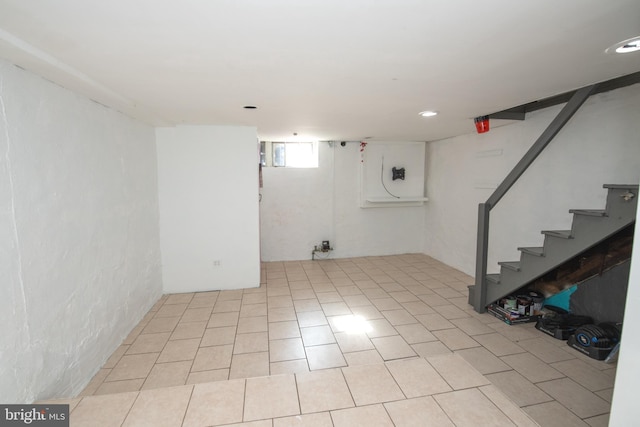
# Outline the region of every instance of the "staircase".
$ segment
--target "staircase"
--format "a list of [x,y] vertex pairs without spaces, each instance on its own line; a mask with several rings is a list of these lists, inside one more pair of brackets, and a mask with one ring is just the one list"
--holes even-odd
[[[499,274],[487,274],[482,282],[486,292],[480,307],[474,307],[477,311],[481,311],[490,303],[512,293],[571,259],[582,252],[600,242],[635,221],[636,215],[638,185],[603,185],[608,191],[605,210],[585,209],[572,209],[573,219],[571,230],[554,230],[542,231],[545,237],[543,247],[522,247],[518,248],[521,254],[519,261],[500,262],[501,270]],[[469,286],[469,304],[477,303],[475,296],[476,286]]]

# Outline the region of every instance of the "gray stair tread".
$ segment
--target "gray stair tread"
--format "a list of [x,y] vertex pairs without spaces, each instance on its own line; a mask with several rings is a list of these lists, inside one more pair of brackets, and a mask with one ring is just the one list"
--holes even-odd
[[496,284],[499,284],[500,282],[500,274],[488,274],[486,277],[487,281],[492,282]]
[[607,214],[606,210],[584,209],[573,209],[569,210],[569,212],[570,213],[581,215],[594,216],[603,217]]
[[498,264],[504,267],[517,272],[518,271],[520,271],[520,263],[519,261],[515,261],[513,262],[499,262]]
[[542,247],[519,247],[518,250],[524,253],[526,253],[535,256],[540,256],[538,257],[544,256],[544,248]]
[[639,189],[639,185],[637,184],[606,184],[602,186],[604,187],[602,188],[611,189]]
[[560,238],[568,239],[572,238],[571,231],[572,230],[544,230],[540,233],[547,235]]
[[480,289],[469,287],[469,303],[481,313],[488,303],[507,295],[566,262],[585,249],[634,222],[638,200],[640,196],[640,184],[606,184],[602,187],[607,190],[606,209],[572,209],[568,211],[573,215],[573,222],[570,230],[544,230],[540,232],[545,236],[543,247],[517,247],[522,254],[520,262],[499,262],[501,274],[487,274],[479,283]]

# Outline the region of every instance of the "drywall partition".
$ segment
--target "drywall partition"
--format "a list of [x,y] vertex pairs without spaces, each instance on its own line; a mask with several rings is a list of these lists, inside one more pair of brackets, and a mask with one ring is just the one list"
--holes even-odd
[[176,293],[257,287],[260,282],[258,172],[259,156],[256,129],[252,127],[212,126],[180,126],[173,128],[160,128],[156,130],[158,162],[158,179],[160,214],[160,228],[164,293]]
[[295,260],[310,259],[313,246],[320,244],[322,240],[330,240],[334,250],[328,254],[321,254],[318,258],[326,256],[338,258],[423,252],[424,206],[407,206],[361,208],[361,155],[359,142],[331,143],[324,142],[319,144],[320,150],[319,169],[263,168],[263,183],[261,209],[262,259],[266,261]]
[[[519,260],[518,246],[541,246],[543,238],[540,230],[569,229],[572,218],[568,209],[604,209],[606,192],[601,185],[609,183],[636,183],[640,177],[640,145],[636,140],[640,131],[640,84],[591,96],[491,213],[488,273],[498,272],[497,262]],[[474,275],[477,219],[477,206],[488,198],[497,186],[540,135],[561,109],[561,105],[528,114],[525,121],[494,128],[486,134],[471,134],[427,144],[427,193],[429,200],[426,208],[425,231],[425,253],[469,274]]]
[[0,60],[0,237],[0,276],[3,282],[0,310],[2,317],[0,324],[0,403],[27,403],[41,399],[72,396],[78,393],[161,295],[161,287],[154,129],[144,125]]

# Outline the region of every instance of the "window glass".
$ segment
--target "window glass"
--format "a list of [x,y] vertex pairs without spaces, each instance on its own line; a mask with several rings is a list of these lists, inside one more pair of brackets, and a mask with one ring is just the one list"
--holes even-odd
[[261,142],[261,164],[264,166],[298,168],[318,168],[318,142],[266,142]]
[[272,143],[273,157],[273,166],[278,167],[283,167],[287,166],[286,161],[286,148],[285,143]]
[[286,146],[286,165],[290,167],[306,168],[313,167],[317,167],[317,157],[315,148],[313,143],[307,142],[302,143],[288,143]]

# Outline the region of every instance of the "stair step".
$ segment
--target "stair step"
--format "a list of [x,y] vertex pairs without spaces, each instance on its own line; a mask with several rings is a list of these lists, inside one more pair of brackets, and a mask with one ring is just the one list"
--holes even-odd
[[574,237],[571,234],[571,230],[543,230],[541,233],[549,236],[566,239],[570,239]]
[[568,212],[578,215],[592,216],[599,217],[603,217],[607,216],[606,210],[599,210],[577,209],[572,209]]
[[486,277],[487,281],[490,282],[497,284],[500,284],[500,274],[488,274]]
[[519,247],[518,250],[524,253],[534,256],[543,257],[544,255],[544,248],[542,247]]
[[609,189],[627,189],[632,190],[630,189],[638,190],[640,185],[636,184],[606,184],[602,186],[604,187],[602,188]]
[[510,270],[518,272],[519,270],[520,272],[520,262],[518,261],[514,261],[516,262],[498,262],[498,264]]
[[[494,301],[538,278],[567,262],[581,252],[618,232],[633,223],[636,219],[638,200],[640,196],[640,186],[636,184],[609,184],[602,186],[606,191],[605,209],[572,209],[568,212],[573,214],[571,230],[554,229],[542,231],[544,242],[540,247],[517,247],[521,254],[520,264],[513,262],[502,262],[498,263],[501,267],[500,274],[486,275],[482,282],[486,286],[482,293],[483,300],[476,309],[481,310],[484,303]],[[474,304],[478,302],[477,294],[474,289],[475,297]]]

